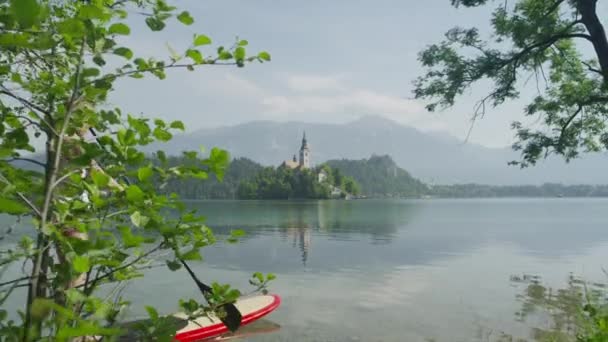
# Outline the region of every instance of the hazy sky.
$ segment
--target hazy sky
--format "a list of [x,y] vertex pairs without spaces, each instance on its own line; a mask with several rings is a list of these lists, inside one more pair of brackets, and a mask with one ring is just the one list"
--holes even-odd
[[[423,130],[442,130],[461,138],[465,136],[470,124],[469,118],[475,101],[485,93],[481,85],[451,109],[440,113],[427,113],[422,102],[411,100],[412,81],[423,72],[417,60],[417,53],[427,45],[442,40],[444,32],[455,25],[488,28],[489,9],[454,9],[448,0],[405,1],[401,0],[310,0],[306,1],[280,0],[178,0],[178,6],[189,10],[196,20],[192,26],[184,27],[177,23],[161,33],[150,33],[142,28],[134,30],[129,42],[136,52],[159,57],[168,56],[166,42],[179,51],[187,47],[195,32],[210,35],[215,44],[231,45],[236,36],[249,40],[252,52],[266,50],[272,54],[272,62],[243,68],[215,66],[202,67],[195,72],[173,70],[165,81],[147,80],[122,82],[110,101],[135,113],[184,120],[189,130],[235,124],[255,120],[292,120],[318,122],[347,122],[364,115],[380,115]],[[509,128],[510,122],[521,117],[522,101],[490,111],[486,118],[476,124],[470,141],[489,146],[503,146],[511,143],[513,134]]]

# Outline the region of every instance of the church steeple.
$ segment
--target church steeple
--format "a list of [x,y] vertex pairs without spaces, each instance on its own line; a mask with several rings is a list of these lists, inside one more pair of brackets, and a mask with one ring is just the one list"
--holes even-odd
[[306,135],[305,131],[304,131],[299,155],[300,157],[299,163],[300,167],[306,169],[306,168],[310,168],[310,150],[307,142]]

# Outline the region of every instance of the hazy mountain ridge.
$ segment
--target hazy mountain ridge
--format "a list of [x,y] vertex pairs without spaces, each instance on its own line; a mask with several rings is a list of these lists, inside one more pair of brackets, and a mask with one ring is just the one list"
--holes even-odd
[[245,157],[266,165],[277,165],[296,154],[299,148],[303,131],[305,131],[312,150],[313,163],[319,164],[332,159],[364,159],[374,154],[392,156],[398,165],[419,179],[432,184],[471,183],[499,185],[526,184],[540,184],[548,182],[571,184],[608,184],[608,174],[604,171],[608,165],[608,159],[605,154],[591,154],[567,164],[562,159],[555,157],[542,162],[535,167],[522,170],[506,163],[518,158],[518,154],[508,148],[500,149],[489,148],[474,144],[458,142],[456,138],[447,135],[443,137],[437,133],[428,134],[383,118],[373,116],[364,118],[345,124],[325,124],[315,123],[258,121],[220,128],[200,130],[177,136],[167,144],[150,146],[150,151],[162,148],[170,154],[177,154],[186,149],[198,149],[202,146],[208,148],[216,146],[228,150],[233,157]]

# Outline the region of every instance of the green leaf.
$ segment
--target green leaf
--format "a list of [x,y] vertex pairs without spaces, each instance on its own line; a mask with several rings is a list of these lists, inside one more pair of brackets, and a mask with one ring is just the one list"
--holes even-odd
[[236,229],[238,230],[234,230],[231,232],[233,236],[238,237],[242,237],[246,235],[246,233],[245,231],[241,229]]
[[212,43],[211,39],[208,36],[204,35],[197,35],[194,40],[194,46],[198,46],[207,45]]
[[215,173],[217,178],[221,181],[226,170],[228,166],[230,157],[227,151],[217,148],[213,148],[208,159],[204,162],[208,165],[211,172]]
[[198,249],[193,249],[181,255],[181,259],[186,260],[202,260],[202,258]]
[[186,56],[190,58],[197,64],[202,64],[204,61],[203,57],[200,51],[192,49],[188,49],[186,53]]
[[116,24],[112,24],[108,29],[109,34],[129,35],[130,33],[130,27],[123,23],[114,23]]
[[127,200],[133,203],[138,203],[144,200],[145,196],[145,194],[137,185],[131,184],[126,190],[126,194]]
[[109,182],[110,178],[110,177],[103,172],[98,171],[94,169],[91,173],[92,178],[96,186],[102,188],[107,186]]
[[88,5],[81,6],[79,9],[78,18],[81,19],[103,19],[108,18],[108,15],[106,14],[101,6],[99,6],[91,4],[86,4]]
[[145,19],[145,21],[148,27],[153,31],[160,31],[165,28],[165,24],[163,21],[156,17],[149,17]]
[[240,46],[236,48],[234,56],[237,60],[242,60],[244,59],[246,55],[246,51],[244,47]]
[[258,54],[258,58],[265,61],[271,61],[271,57],[269,53],[264,51]]
[[167,260],[166,262],[168,267],[171,271],[175,271],[180,269],[182,266],[182,265],[179,261],[173,260]]
[[82,71],[82,76],[85,77],[96,77],[100,75],[100,70],[97,68],[84,68]]
[[159,140],[165,142],[171,140],[172,136],[172,134],[166,130],[159,127],[156,127],[153,132],[153,135]]
[[162,163],[166,163],[167,162],[167,158],[166,155],[164,151],[159,150],[159,151],[156,152],[157,159],[158,158]]
[[72,261],[73,268],[76,272],[81,273],[85,273],[89,271],[90,267],[90,262],[88,257],[84,256],[76,256]]
[[7,213],[13,215],[18,215],[26,213],[30,211],[30,209],[26,206],[15,200],[14,200],[7,198],[0,197],[0,212],[5,213]]
[[178,15],[177,18],[179,21],[185,25],[189,25],[193,24],[194,20],[191,15],[186,11],[184,11]]
[[38,22],[41,9],[39,4],[37,0],[10,0],[10,8],[11,12],[16,16],[17,21],[22,28],[30,28]]
[[185,129],[185,127],[182,121],[177,120],[172,122],[171,121],[170,128],[177,129],[184,131]]
[[136,247],[140,246],[145,240],[145,238],[141,236],[133,234],[130,228],[125,226],[122,226],[117,229],[121,232],[121,235],[123,242],[125,248],[129,248]]
[[93,57],[93,61],[96,65],[100,66],[104,66],[106,63],[102,56],[100,55],[96,55]]
[[146,166],[139,169],[138,170],[138,179],[143,182],[150,178],[153,174],[153,170],[150,166]]
[[248,41],[246,40],[240,40],[238,43],[239,46],[246,46],[248,45]]
[[145,308],[148,313],[148,314],[152,320],[153,321],[157,321],[159,317],[158,313],[156,309],[150,306],[145,306]]
[[149,221],[149,217],[142,215],[141,214],[139,211],[135,211],[130,217],[132,223],[137,227],[145,227],[145,226]]
[[76,36],[78,37],[83,35],[86,29],[82,21],[76,19],[70,18],[58,23],[57,25],[58,29],[58,32],[65,35]]
[[225,51],[225,50],[221,52],[218,57],[219,57],[220,60],[228,60],[233,58],[233,56],[229,51]]
[[51,308],[54,303],[51,299],[35,298],[31,306],[31,313],[32,317],[38,320],[41,320],[48,316],[51,312]]
[[116,48],[113,52],[115,54],[123,57],[129,60],[133,57],[133,52],[129,49],[125,47],[118,47],[120,48]]

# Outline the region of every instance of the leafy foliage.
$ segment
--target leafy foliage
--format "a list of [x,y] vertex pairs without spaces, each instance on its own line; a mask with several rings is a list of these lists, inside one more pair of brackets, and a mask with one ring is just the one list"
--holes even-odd
[[[147,267],[157,251],[167,250],[170,256],[166,263],[173,271],[177,259],[201,260],[200,249],[215,242],[213,232],[203,222],[204,218],[186,207],[175,194],[168,195],[158,191],[157,184],[190,178],[205,179],[211,174],[221,180],[228,164],[228,153],[214,148],[207,157],[200,159],[194,151],[185,154],[197,163],[168,165],[164,152],[158,151],[155,156],[161,162],[153,164],[139,148],[155,141],[169,141],[175,132],[185,129],[183,123],[149,119],[124,113],[118,108],[109,108],[105,102],[116,81],[126,77],[138,79],[151,76],[163,80],[168,69],[181,68],[192,71],[199,67],[220,64],[242,67],[248,62],[271,60],[267,52],[250,55],[239,39],[231,48],[218,47],[215,54],[204,53],[197,47],[211,44],[211,39],[203,34],[196,35],[184,53],[172,51],[166,59],[144,58],[123,44],[130,31],[131,15],[141,16],[151,31],[162,31],[173,18],[185,25],[193,25],[195,21],[187,11],[181,11],[162,0],[101,0],[79,1],[29,0],[2,0],[0,4],[0,175],[0,212],[29,220],[36,229],[33,240],[23,232],[13,232],[23,236],[19,245],[8,250],[0,250],[0,265],[23,264],[23,277],[1,282],[0,297],[2,304],[20,286],[28,289],[22,310],[9,316],[4,309],[0,312],[0,331],[2,339],[27,341],[42,340],[63,341],[85,336],[113,336],[122,332],[116,321],[129,302],[116,295],[103,297],[100,288],[107,290],[133,278],[142,276],[141,267]],[[213,286],[212,304],[196,304],[197,314],[205,314],[235,300],[239,292],[226,285]],[[170,339],[175,330],[154,328],[154,339]],[[31,162],[38,166],[35,171],[17,168],[12,161]],[[44,156],[41,161],[25,158],[24,154],[41,152]],[[153,308],[147,309],[156,324],[164,320]],[[96,140],[85,139],[88,130],[96,133]],[[42,139],[44,148],[36,149],[35,139]]]
[[[286,199],[297,198],[301,199],[305,198],[310,199],[326,199],[336,196],[344,196],[345,185],[349,183],[349,188],[354,191],[358,190],[358,185],[351,179],[336,179],[330,176],[332,173],[341,175],[339,171],[330,168],[326,166],[315,169],[291,169],[284,167],[272,168],[274,167],[266,167],[255,176],[252,180],[241,182],[237,190],[238,198],[243,199]],[[319,179],[319,173],[322,169],[326,170],[329,177],[323,180]]]
[[605,284],[588,283],[570,274],[566,288],[553,289],[543,284],[538,276],[523,275],[525,276],[513,276],[511,280],[515,284],[524,286],[522,293],[517,296],[522,305],[521,310],[516,313],[516,319],[522,322],[534,317],[548,316],[551,322],[546,328],[533,328],[532,333],[533,341],[596,342],[608,340],[608,299]]
[[[511,163],[525,167],[552,153],[560,154],[567,160],[574,158],[582,151],[600,151],[608,149],[608,133],[605,121],[608,115],[608,41],[596,8],[597,0],[520,0],[506,3],[498,3],[491,17],[493,32],[492,38],[484,40],[478,29],[457,27],[448,31],[444,42],[432,45],[420,53],[419,59],[428,72],[415,82],[415,98],[433,99],[426,107],[431,111],[453,105],[458,97],[476,83],[489,81],[492,85],[490,92],[479,100],[474,109],[473,120],[486,114],[486,107],[499,105],[520,97],[520,88],[530,79],[536,80],[538,94],[525,109],[526,116],[538,118],[544,125],[528,126],[521,122],[514,122],[512,126],[518,139],[513,148],[522,152],[522,159]],[[452,0],[452,5],[468,7],[484,6],[494,2],[482,0]],[[589,45],[594,53],[585,53],[582,45]]]
[[[221,181],[215,176],[203,180],[199,178],[181,179],[173,179],[166,183],[160,191],[168,194],[175,193],[184,198],[193,199],[236,199],[238,196],[237,192],[240,183],[244,181],[249,181],[259,172],[263,169],[263,166],[246,158],[237,158],[231,161]],[[167,160],[168,165],[172,166],[181,165],[192,165],[193,161],[183,157],[169,157]]]

